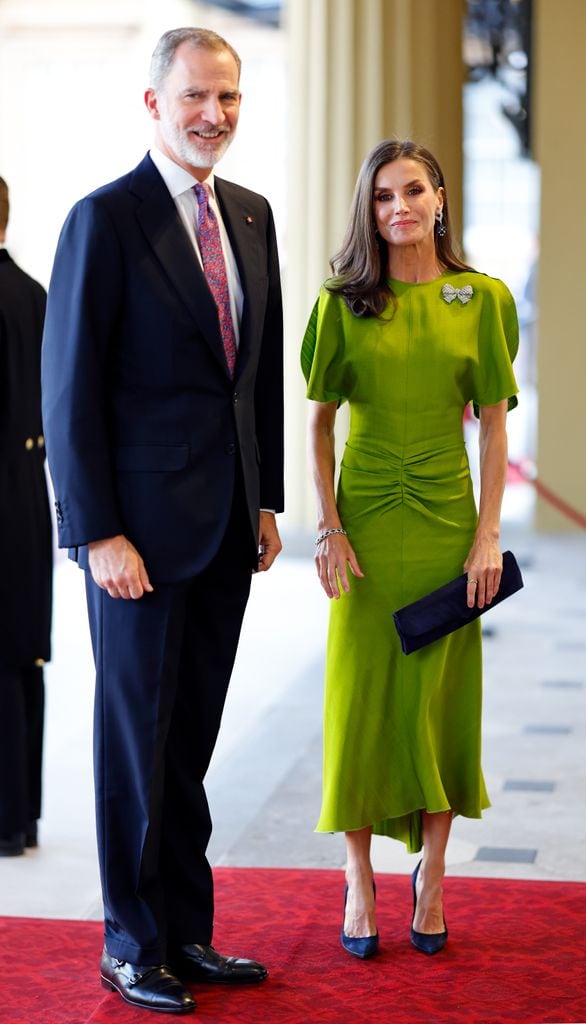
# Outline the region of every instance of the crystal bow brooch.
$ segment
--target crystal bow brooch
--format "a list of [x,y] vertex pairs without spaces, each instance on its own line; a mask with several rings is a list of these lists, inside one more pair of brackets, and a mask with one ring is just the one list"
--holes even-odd
[[450,305],[457,297],[459,299],[460,303],[464,305],[469,302],[473,295],[473,289],[471,285],[466,285],[461,288],[455,288],[451,285],[447,283],[442,287],[441,291],[443,299]]

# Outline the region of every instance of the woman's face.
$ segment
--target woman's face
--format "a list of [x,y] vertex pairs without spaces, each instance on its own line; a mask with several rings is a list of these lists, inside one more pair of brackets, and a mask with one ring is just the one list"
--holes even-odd
[[435,218],[443,204],[443,189],[434,190],[425,165],[411,158],[399,158],[379,168],[374,183],[373,207],[376,226],[382,238],[392,245],[401,246],[420,244],[429,239],[433,240]]

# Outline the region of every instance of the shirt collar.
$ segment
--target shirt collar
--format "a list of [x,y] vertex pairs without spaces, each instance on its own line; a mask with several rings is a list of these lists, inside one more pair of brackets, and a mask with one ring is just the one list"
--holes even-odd
[[[170,158],[154,145],[149,152],[151,158],[155,166],[161,175],[173,199],[190,190],[199,180]],[[215,197],[214,174],[212,170],[204,182],[209,186],[212,197]]]

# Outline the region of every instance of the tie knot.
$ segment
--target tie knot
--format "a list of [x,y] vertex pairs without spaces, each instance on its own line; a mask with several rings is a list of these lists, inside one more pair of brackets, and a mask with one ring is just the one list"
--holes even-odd
[[198,183],[193,186],[199,206],[207,205],[209,198],[210,191],[208,183]]

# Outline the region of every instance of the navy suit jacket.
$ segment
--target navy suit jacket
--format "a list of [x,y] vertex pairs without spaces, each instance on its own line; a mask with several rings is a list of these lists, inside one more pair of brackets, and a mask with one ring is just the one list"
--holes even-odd
[[216,194],[238,265],[245,299],[234,380],[228,374],[215,302],[167,188],[148,154],[133,172],[87,196],[73,207],[61,232],[50,284],[43,342],[43,413],[48,459],[55,490],[59,545],[77,550],[79,563],[87,566],[87,542],[123,533],[132,541],[143,558],[152,581],[170,582],[188,578],[208,564],[220,544],[231,508],[237,461],[241,461],[250,525],[250,562],[256,566],[259,508],[283,509],[282,311],[280,281],[274,226],[270,206],[262,196],[216,177]]

